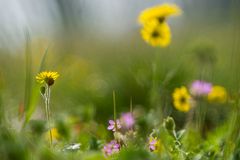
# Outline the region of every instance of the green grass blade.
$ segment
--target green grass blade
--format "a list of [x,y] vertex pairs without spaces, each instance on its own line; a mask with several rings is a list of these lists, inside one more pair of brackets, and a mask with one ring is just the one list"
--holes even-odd
[[[29,104],[26,108],[26,115],[23,127],[24,128],[29,121],[32,115],[36,108],[36,104],[38,100],[39,96],[39,85],[38,85],[35,83],[33,83],[31,94],[31,98]],[[39,72],[43,70],[44,69],[44,65],[46,60],[46,56],[48,52],[49,48],[49,45],[46,49],[42,58],[41,61],[39,68]]]

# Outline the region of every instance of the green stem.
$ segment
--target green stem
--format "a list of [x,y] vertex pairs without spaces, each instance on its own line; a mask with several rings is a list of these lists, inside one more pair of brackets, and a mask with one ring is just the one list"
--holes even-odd
[[196,116],[197,120],[197,129],[200,133],[201,135],[202,133],[204,124],[206,113],[205,107],[204,106],[202,100],[199,100],[199,105],[197,107],[197,118]]
[[196,109],[197,108],[195,108],[191,109],[188,113],[187,118],[185,123],[185,127],[183,128],[188,129],[191,127],[192,127],[192,123],[194,115],[194,113]]
[[50,144],[50,148],[52,145],[52,133],[50,123],[51,123],[50,120],[50,88],[47,84],[46,87],[46,91],[45,104],[46,114],[48,126],[49,132]]
[[[116,106],[116,101],[115,92],[113,89],[113,100],[114,114],[114,118],[115,126],[114,126],[116,130],[117,133],[118,130],[117,123],[117,119]],[[115,136],[114,135],[114,137],[115,137]],[[117,141],[118,141],[118,140],[117,139]]]
[[162,122],[163,118],[163,109],[160,103],[159,87],[158,82],[159,84],[158,79],[158,73],[157,71],[158,67],[159,55],[160,57],[159,53],[155,53],[154,59],[152,65],[152,86],[150,94],[150,102],[152,107],[156,109],[156,111],[158,114],[160,118],[160,123]]
[[115,91],[113,91],[113,100],[114,114],[114,120],[116,124],[116,104]]

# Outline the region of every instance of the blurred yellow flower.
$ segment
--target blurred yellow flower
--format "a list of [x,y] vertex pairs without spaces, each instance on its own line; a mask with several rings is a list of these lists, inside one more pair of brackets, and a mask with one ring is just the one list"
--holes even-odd
[[191,97],[189,93],[188,92],[186,87],[182,86],[183,87],[177,88],[175,89],[172,95],[173,99],[173,103],[176,109],[178,109],[178,110],[183,112],[187,112],[191,109],[191,105],[190,103]]
[[150,137],[149,140],[148,145],[149,143],[149,150],[152,152],[156,152],[154,153],[160,152],[164,149],[163,148],[161,141],[158,139],[156,138],[158,137]]
[[210,93],[209,93],[207,97],[210,102],[214,102],[225,103],[227,99],[227,92],[225,88],[221,86],[219,86],[215,85],[217,86],[213,86]]
[[165,22],[165,21],[168,16],[175,15],[180,15],[182,11],[181,10],[177,5],[173,4],[161,4],[163,5],[159,5],[149,8],[148,8],[141,12],[141,13],[138,20],[140,24],[146,25],[144,24],[154,19],[156,19],[160,24]]
[[152,20],[145,24],[141,31],[142,37],[146,42],[153,46],[158,46],[165,47],[169,45],[171,40],[171,34],[170,29],[167,23],[157,24],[159,23],[155,20]]
[[[57,129],[58,128],[52,128],[51,130],[52,140],[55,141],[59,140],[61,136],[60,135]],[[46,132],[45,135],[45,139],[49,141],[50,137],[49,134],[50,136],[50,130]]]
[[44,82],[50,86],[54,84],[54,82],[59,76],[58,72],[45,71],[40,73],[36,76],[37,83],[38,81],[40,84],[44,83]]

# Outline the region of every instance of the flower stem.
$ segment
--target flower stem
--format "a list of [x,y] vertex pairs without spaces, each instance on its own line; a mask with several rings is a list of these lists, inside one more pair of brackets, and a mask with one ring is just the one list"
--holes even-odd
[[46,114],[48,126],[49,132],[50,146],[51,148],[52,144],[52,135],[50,123],[50,88],[47,84],[46,86],[46,90],[45,103]]
[[203,126],[204,128],[204,123],[206,115],[206,109],[201,99],[199,102],[199,106],[196,108],[197,116],[196,114],[197,118],[196,116],[197,120],[197,126],[196,124],[197,129],[201,135],[201,137],[204,133],[202,132],[204,131],[203,128],[204,130]]
[[115,91],[113,89],[113,100],[114,114],[114,120],[116,123],[116,104]]
[[114,114],[114,118],[115,126],[114,126],[116,130],[117,133],[118,130],[117,121],[117,117],[116,113],[117,115],[116,110],[116,101],[115,92],[113,89],[113,102]]
[[[156,112],[159,117],[159,123],[162,123],[163,119],[163,110],[162,106],[160,102],[161,100],[160,101],[159,88],[159,81],[158,74],[159,62],[158,64],[160,57],[160,55],[157,51],[154,56],[154,58],[152,62],[152,85],[150,91],[150,105],[154,108]],[[162,93],[162,90],[161,91]]]

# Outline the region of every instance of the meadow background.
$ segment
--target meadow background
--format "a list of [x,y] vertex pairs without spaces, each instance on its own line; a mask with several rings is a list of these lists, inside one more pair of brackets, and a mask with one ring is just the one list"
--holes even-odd
[[[131,1],[125,0],[118,1],[100,0],[74,0],[70,1],[58,0],[50,1],[46,0],[34,1],[0,0],[0,108],[1,126],[6,126],[17,135],[23,130],[28,130],[31,121],[44,120],[44,104],[39,93],[39,86],[34,78],[40,70],[46,70],[57,71],[60,75],[52,88],[51,109],[53,119],[62,124],[68,123],[69,119],[77,119],[79,132],[77,141],[87,148],[89,141],[89,133],[96,133],[98,139],[110,139],[111,135],[106,129],[108,120],[113,118],[113,108],[112,91],[116,92],[117,115],[129,111],[131,99],[133,107],[139,115],[140,125],[143,129],[140,134],[146,136],[161,118],[155,111],[156,107],[153,102],[151,89],[153,76],[152,69],[152,64],[156,59],[157,65],[157,73],[154,78],[159,82],[158,87],[159,101],[164,110],[164,118],[171,115],[176,122],[177,129],[183,128],[186,121],[187,114],[178,111],[173,107],[171,94],[175,88],[183,85],[188,86],[196,79],[202,79],[225,87],[230,95],[239,95],[240,79],[240,4],[238,0],[203,0],[199,1],[183,0],[176,1],[172,0]],[[143,9],[162,2],[175,3],[182,8],[183,14],[176,18],[171,18],[169,22],[172,32],[172,41],[170,46],[166,48],[153,48],[143,41],[140,34],[140,26],[137,22],[138,15]],[[212,131],[228,123],[234,110],[229,104],[220,105],[210,104],[206,118],[207,130]],[[154,58],[157,53],[159,58]],[[10,148],[14,146],[10,144]]]

